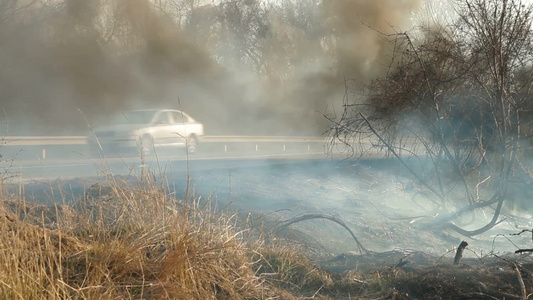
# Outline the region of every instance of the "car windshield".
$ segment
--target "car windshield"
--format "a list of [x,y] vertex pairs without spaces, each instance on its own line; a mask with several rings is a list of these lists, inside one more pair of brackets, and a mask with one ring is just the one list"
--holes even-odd
[[154,115],[154,111],[130,111],[128,112],[124,112],[117,116],[114,123],[117,124],[146,124],[150,123]]

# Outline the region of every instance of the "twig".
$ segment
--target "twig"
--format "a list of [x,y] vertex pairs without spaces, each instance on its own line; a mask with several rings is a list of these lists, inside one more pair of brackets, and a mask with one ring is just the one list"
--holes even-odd
[[510,234],[511,235],[516,235],[516,236],[520,235],[525,232],[531,232],[532,234],[532,242],[533,240],[533,230],[527,229],[523,229],[522,231],[518,233]]
[[388,149],[400,162],[404,167],[406,167],[409,172],[423,185],[440,198],[442,199],[443,195],[429,185],[426,181],[407,165],[390,144],[384,140],[381,136],[373,127],[365,116],[361,113],[358,114],[363,118],[364,122],[365,121],[369,128],[374,134]]

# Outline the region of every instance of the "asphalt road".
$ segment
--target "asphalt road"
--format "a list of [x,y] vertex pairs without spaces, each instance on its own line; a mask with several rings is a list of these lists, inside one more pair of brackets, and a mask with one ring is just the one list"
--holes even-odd
[[155,173],[184,172],[192,170],[198,171],[217,170],[226,168],[243,167],[260,167],[275,164],[287,164],[304,160],[325,160],[326,156],[322,153],[296,153],[275,155],[269,154],[242,153],[236,156],[192,156],[188,159],[181,157],[168,156],[147,158],[144,162],[138,158],[116,158],[44,161],[23,161],[19,163],[7,164],[2,165],[2,171],[5,175],[23,179],[23,180],[68,178],[115,175],[130,175],[139,176],[148,169]]
[[[330,154],[325,146],[325,137],[282,137],[218,136],[208,136],[202,139],[197,153],[193,155],[186,155],[184,151],[158,152],[153,156],[144,158],[127,156],[121,157],[103,156],[99,159],[90,156],[84,137],[75,136],[63,137],[57,137],[4,137],[1,149],[0,172],[4,179],[23,181],[39,179],[73,178],[109,175],[139,175],[147,170],[158,173],[176,172],[239,167],[263,166],[273,164],[289,164],[293,161],[312,160],[324,160]],[[342,151],[336,148],[335,153],[342,157]]]

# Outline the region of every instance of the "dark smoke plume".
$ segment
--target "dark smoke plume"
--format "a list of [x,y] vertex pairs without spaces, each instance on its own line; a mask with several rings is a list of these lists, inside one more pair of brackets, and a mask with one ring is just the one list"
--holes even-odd
[[[91,121],[99,122],[120,111],[138,107],[158,107],[173,97],[172,104],[177,107],[179,86],[189,85],[192,81],[202,86],[203,81],[214,80],[217,66],[212,62],[207,52],[193,44],[170,19],[155,11],[147,0],[88,1],[84,0],[66,0],[63,5],[51,7],[34,5],[23,9],[21,13],[14,12],[3,19],[6,30],[1,31],[0,56],[0,104],[5,111],[11,134],[65,134],[82,132],[86,126],[79,111]],[[39,17],[35,21],[30,19],[31,11],[36,11]]]
[[[386,37],[390,35],[412,28],[412,18],[419,6],[419,0],[386,0],[378,1],[356,0],[324,0],[320,6],[320,10],[316,16],[320,17],[322,35],[302,37],[296,40],[306,43],[300,48],[310,49],[302,57],[297,66],[304,66],[298,69],[293,80],[280,98],[279,103],[291,103],[293,107],[300,107],[304,112],[298,121],[312,119],[314,123],[319,123],[314,133],[320,134],[329,124],[320,112],[329,114],[328,108],[340,106],[345,92],[346,85],[352,85],[354,81],[358,85],[367,83],[378,76],[385,73],[391,61],[391,51],[393,46]],[[318,49],[310,45],[322,45],[330,41],[326,52],[323,45]],[[288,32],[293,32],[292,27],[285,27],[279,31]],[[308,61],[314,61],[311,66]]]
[[[0,105],[5,112],[11,134],[84,134],[88,129],[79,111],[95,126],[106,121],[114,113],[139,107],[181,107],[212,128],[231,134],[244,128],[252,131],[253,124],[264,131],[272,126],[278,134],[296,134],[300,130],[318,127],[305,133],[319,134],[325,125],[320,113],[330,102],[343,97],[344,79],[369,80],[383,71],[380,63],[387,62],[388,45],[375,31],[390,33],[395,28],[409,27],[411,14],[418,4],[418,0],[402,1],[326,0],[302,13],[312,13],[312,22],[318,24],[308,37],[304,27],[287,24],[268,13],[259,14],[261,29],[253,42],[265,53],[259,66],[229,66],[216,59],[216,50],[202,44],[164,11],[158,10],[149,0],[65,0],[55,3],[41,1],[25,7],[25,1],[0,0],[0,7],[8,7],[0,12]],[[228,26],[227,20],[215,14],[227,5],[212,4],[210,11],[218,26]],[[260,9],[266,8],[253,1],[242,1],[246,7]],[[285,59],[284,54],[297,50],[291,59]],[[240,52],[232,55],[238,59],[244,55]],[[202,32],[209,33],[211,28],[205,28]],[[239,15],[239,3],[234,10]],[[219,41],[229,37],[218,36]],[[215,23],[203,22],[211,27]]]
[[383,0],[377,1],[355,0],[331,0],[324,2],[324,11],[329,25],[334,29],[337,40],[337,60],[338,71],[350,79],[363,80],[371,79],[383,72],[390,61],[391,44],[382,36],[408,30],[411,26],[411,18],[419,6],[419,0]]

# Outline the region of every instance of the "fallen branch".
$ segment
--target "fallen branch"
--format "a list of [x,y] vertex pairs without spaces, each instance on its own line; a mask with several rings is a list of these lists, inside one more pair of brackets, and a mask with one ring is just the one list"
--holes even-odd
[[[502,207],[505,198],[496,193],[491,199],[483,202],[478,202],[472,205],[468,205],[455,212],[438,217],[435,221],[421,225],[426,229],[430,228],[433,229],[450,229],[455,231],[463,236],[470,237],[481,234],[497,225],[503,221],[498,221],[498,220]],[[467,230],[463,229],[452,223],[450,221],[470,211],[491,205],[497,203],[493,217],[489,223],[482,227],[475,230]]]
[[496,225],[500,223],[502,221],[498,221],[498,220],[502,207],[505,198],[501,197],[497,198],[498,203],[491,221],[484,226],[475,230],[466,230],[459,227],[454,224],[450,223],[444,224],[443,228],[446,228],[451,229],[464,236],[470,237],[473,236],[481,234],[492,228]]
[[367,250],[359,241],[351,229],[340,219],[334,216],[329,215],[325,214],[304,214],[304,215],[290,219],[281,223],[275,231],[277,233],[285,229],[289,226],[295,223],[307,220],[314,219],[325,219],[329,220],[338,224],[347,230],[350,234],[358,246],[359,252],[367,254],[372,251]]
[[435,219],[435,221],[431,224],[426,225],[429,226],[436,227],[434,226],[444,225],[453,220],[469,212],[482,208],[490,206],[498,202],[500,198],[496,192],[489,200],[476,202],[475,204],[471,204],[464,206],[458,210],[447,214],[441,215]]
[[522,253],[529,252],[533,252],[533,249],[518,249],[520,250],[516,250],[515,253]]

